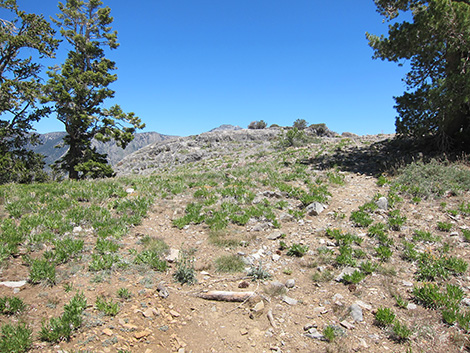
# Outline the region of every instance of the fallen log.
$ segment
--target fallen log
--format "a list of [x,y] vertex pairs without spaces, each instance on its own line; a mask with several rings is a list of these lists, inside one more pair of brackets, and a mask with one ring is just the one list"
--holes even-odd
[[198,294],[200,298],[208,300],[224,301],[231,302],[243,302],[249,299],[255,295],[255,292],[243,292],[223,291],[209,291],[209,292]]

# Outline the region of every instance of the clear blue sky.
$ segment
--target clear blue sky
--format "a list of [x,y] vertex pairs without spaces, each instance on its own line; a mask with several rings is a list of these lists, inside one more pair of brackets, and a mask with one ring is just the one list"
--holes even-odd
[[[118,31],[119,48],[110,52],[108,57],[116,62],[118,79],[111,87],[117,92],[113,103],[120,104],[124,111],[136,113],[147,126],[144,131],[183,136],[201,133],[223,124],[231,124],[246,127],[251,121],[263,120],[270,124],[289,126],[299,117],[310,123],[326,123],[329,128],[339,133],[347,131],[359,134],[394,133],[395,114],[393,96],[401,95],[405,89],[402,79],[406,71],[395,64],[372,59],[373,52],[364,36],[366,31],[376,34],[386,33],[387,25],[376,11],[373,0],[340,0],[330,1],[308,0],[137,0],[132,2],[121,0],[104,0],[104,4],[111,7],[114,19],[113,28]],[[43,13],[47,17],[58,13],[56,0],[18,0],[19,7],[29,12]],[[62,131],[64,127],[52,117],[37,125],[38,132]],[[58,58],[63,58],[66,50],[64,46]]]

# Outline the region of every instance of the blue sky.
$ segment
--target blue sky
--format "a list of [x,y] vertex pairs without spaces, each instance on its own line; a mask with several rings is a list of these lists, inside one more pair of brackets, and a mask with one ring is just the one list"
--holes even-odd
[[[145,131],[156,131],[164,134],[184,136],[201,133],[223,124],[231,124],[246,127],[251,121],[263,120],[270,124],[289,126],[297,119],[304,119],[310,123],[326,123],[329,128],[340,133],[347,131],[359,134],[394,133],[395,114],[393,97],[403,94],[406,85],[401,81],[406,71],[395,64],[372,59],[373,52],[366,42],[365,31],[375,34],[387,33],[387,25],[376,11],[373,0],[340,0],[330,1],[308,0],[142,0],[134,1],[104,0],[114,18],[113,29],[118,31],[119,48],[110,52],[108,57],[116,62],[118,79],[111,87],[116,93],[114,101],[108,104],[120,104],[124,111],[134,111],[146,124]],[[47,17],[58,13],[56,0],[18,0],[19,6],[27,12],[43,13]],[[38,132],[62,131],[64,127],[52,117],[36,125]],[[67,49],[64,44],[57,58],[63,58]]]

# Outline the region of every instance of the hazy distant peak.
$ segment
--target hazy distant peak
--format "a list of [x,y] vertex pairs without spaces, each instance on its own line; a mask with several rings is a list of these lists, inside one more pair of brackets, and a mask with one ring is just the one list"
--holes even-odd
[[243,129],[239,126],[236,126],[228,124],[223,124],[218,127],[211,130],[209,132],[223,131],[230,130],[239,130]]

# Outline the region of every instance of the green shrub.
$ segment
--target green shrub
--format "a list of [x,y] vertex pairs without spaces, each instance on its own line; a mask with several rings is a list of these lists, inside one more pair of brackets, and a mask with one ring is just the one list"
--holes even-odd
[[350,220],[351,221],[358,227],[368,227],[371,223],[372,225],[373,220],[370,215],[367,212],[359,210],[358,211],[354,211],[351,213]]
[[32,342],[32,330],[24,323],[19,323],[16,325],[6,324],[1,327],[0,336],[0,352],[17,353],[21,353],[26,352],[30,349]]
[[119,288],[117,292],[118,297],[122,299],[128,299],[132,296],[130,291],[126,288]]
[[406,217],[400,215],[400,211],[397,209],[389,212],[388,224],[391,229],[397,231],[399,231],[405,222],[406,221]]
[[113,302],[112,299],[108,300],[102,296],[98,296],[95,303],[97,310],[102,311],[105,315],[112,316],[116,316],[120,309],[119,304],[120,303]]
[[191,260],[188,256],[185,251],[181,251],[182,256],[180,258],[177,262],[177,267],[175,273],[173,275],[176,281],[182,284],[187,284],[191,285],[197,282],[195,270]]
[[335,340],[336,336],[335,328],[333,326],[329,325],[323,329],[323,335],[326,340],[331,343],[332,342]]
[[26,307],[24,303],[21,298],[15,297],[1,297],[0,300],[0,313],[6,315],[14,315],[19,313],[23,311]]
[[393,254],[393,252],[390,248],[390,247],[383,245],[379,245],[379,246],[375,248],[378,258],[379,256],[380,261],[384,262],[388,261]]
[[450,231],[453,225],[449,222],[438,222],[437,225],[437,229],[441,231],[448,232]]
[[377,269],[378,265],[379,264],[374,264],[368,260],[369,261],[363,261],[360,266],[362,272],[367,275],[370,274],[371,274]]
[[397,320],[393,326],[393,337],[399,342],[403,342],[408,340],[411,335],[412,331],[410,330],[406,324],[401,323]]
[[387,308],[381,307],[377,309],[375,316],[375,321],[378,326],[382,327],[386,327],[392,324],[395,320],[396,316],[390,308]]
[[33,284],[42,283],[53,286],[56,282],[56,271],[55,264],[46,259],[35,259],[30,261],[30,269],[29,278]]
[[360,271],[356,270],[351,274],[345,274],[342,279],[345,284],[351,284],[349,283],[357,284],[363,280],[366,276],[366,274],[365,274]]
[[139,264],[145,264],[149,266],[151,268],[158,271],[163,272],[167,270],[168,266],[166,261],[161,259],[160,256],[160,252],[153,250],[144,250],[135,257],[134,262],[134,263]]
[[428,232],[420,230],[415,230],[413,235],[413,239],[416,243],[416,241],[431,242],[437,242],[441,240],[441,237],[432,235],[430,232]]
[[82,323],[82,312],[85,310],[87,303],[85,296],[81,293],[77,293],[70,301],[69,303],[64,306],[64,312],[59,318],[51,318],[48,323],[43,322],[39,336],[41,340],[51,342],[58,342],[62,340],[69,340],[73,331],[80,327]]
[[306,245],[303,246],[299,244],[295,243],[291,245],[291,246],[287,252],[286,254],[289,256],[293,256],[300,257],[304,256],[308,250],[309,247]]

